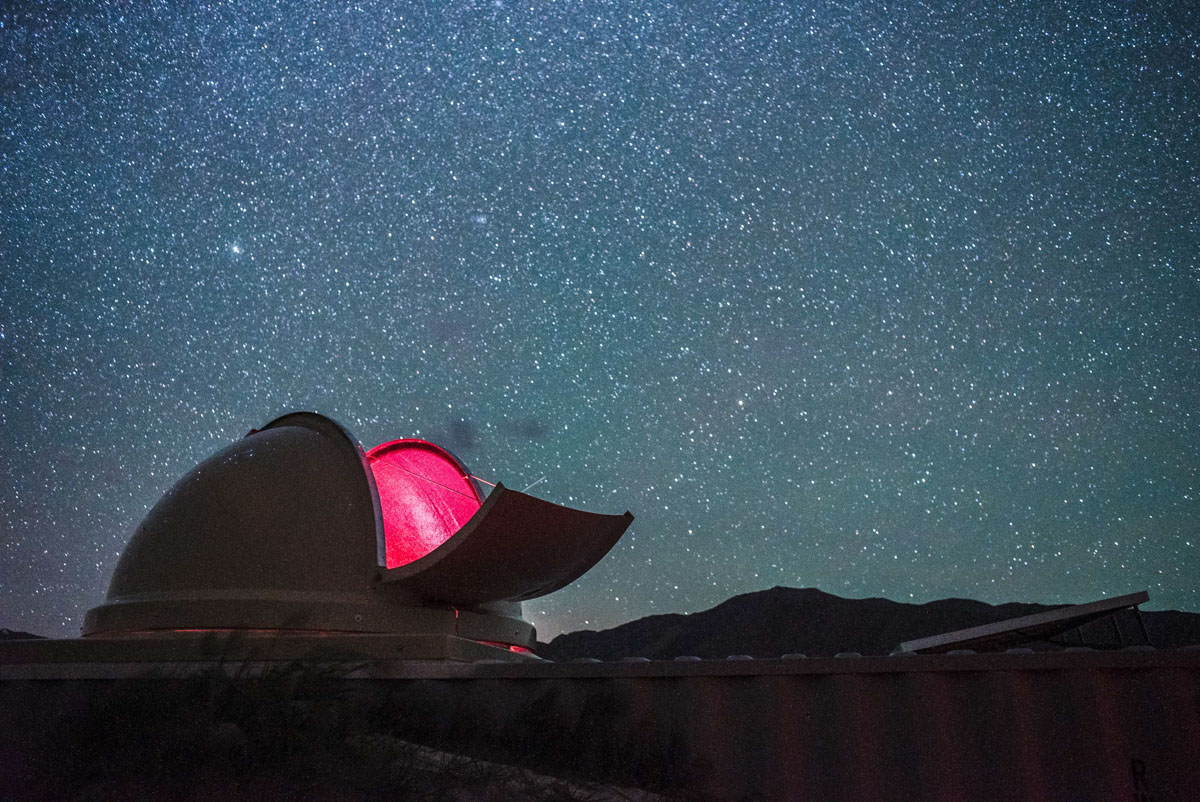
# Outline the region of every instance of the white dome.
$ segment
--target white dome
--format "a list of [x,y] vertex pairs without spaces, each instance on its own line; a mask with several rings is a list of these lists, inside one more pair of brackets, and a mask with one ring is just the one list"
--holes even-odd
[[118,562],[105,602],[87,613],[83,630],[85,636],[164,630],[227,629],[270,629],[405,633],[445,633],[528,646],[533,642],[533,627],[519,619],[520,605],[505,603],[477,605],[474,613],[423,600],[392,583],[379,583],[380,555],[384,542],[379,497],[359,443],[333,420],[311,413],[294,413],[278,419],[204,461],[183,478],[155,505],[133,536]]

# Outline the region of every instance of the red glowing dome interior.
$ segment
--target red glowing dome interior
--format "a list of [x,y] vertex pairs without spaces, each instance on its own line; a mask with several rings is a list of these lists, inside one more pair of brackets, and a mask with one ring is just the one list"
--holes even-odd
[[384,525],[386,568],[391,569],[417,560],[441,545],[463,526],[481,506],[482,499],[465,466],[449,452],[432,443],[416,439],[402,439],[375,446],[366,455],[377,485]]

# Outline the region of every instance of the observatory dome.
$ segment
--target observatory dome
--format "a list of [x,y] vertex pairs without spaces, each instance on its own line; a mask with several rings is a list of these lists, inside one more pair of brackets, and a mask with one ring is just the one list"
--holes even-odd
[[446,450],[420,440],[391,441],[366,454],[355,439],[335,421],[314,413],[296,412],[277,419],[207,459],[178,481],[148,513],[120,557],[104,603],[88,612],[83,629],[84,636],[121,636],[209,630],[248,630],[449,635],[526,648],[534,643],[534,628],[521,619],[520,601],[548,593],[574,580],[608,552],[628,526],[633,516],[598,515],[563,507],[497,486],[484,501],[467,469]]

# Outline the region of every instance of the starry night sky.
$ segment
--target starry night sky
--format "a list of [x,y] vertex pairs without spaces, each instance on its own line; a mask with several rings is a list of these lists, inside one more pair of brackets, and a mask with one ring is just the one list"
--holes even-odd
[[342,421],[367,448],[392,437],[425,436],[453,449],[476,474],[544,497],[599,512],[633,511],[638,520],[610,556],[574,586],[525,607],[543,638],[659,612],[702,610],[734,594],[782,584],[905,601],[960,596],[992,601],[1080,602],[1148,587],[1154,608],[1200,609],[1200,13],[1192,3],[766,3],[698,2],[246,3],[6,4],[0,26],[0,625],[54,636],[77,635],[84,611],[100,601],[121,549],[150,505],[196,462],[281,413],[308,408]]

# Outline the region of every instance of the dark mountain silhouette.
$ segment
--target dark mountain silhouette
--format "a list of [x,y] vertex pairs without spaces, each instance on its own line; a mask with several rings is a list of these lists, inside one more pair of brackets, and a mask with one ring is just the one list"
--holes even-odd
[[33,639],[43,639],[43,636],[36,635],[25,632],[11,630],[7,628],[0,628],[0,640]]
[[[843,651],[870,655],[887,654],[903,641],[1051,610],[1056,606],[1016,603],[993,605],[966,599],[947,599],[921,604],[906,604],[878,598],[846,599],[819,590],[777,587],[732,598],[709,610],[686,615],[674,614],[650,616],[607,630],[566,633],[539,647],[538,654],[552,660],[583,658],[613,660],[629,657],[665,659],[688,655],[714,660],[737,654],[769,659],[790,653],[802,653],[811,656],[831,656]],[[1200,614],[1173,612],[1142,612],[1149,644],[1159,648],[1175,648],[1200,643]],[[1080,633],[1089,645],[1108,648],[1121,645],[1110,618],[1085,625]],[[1126,643],[1143,643],[1142,632],[1133,613],[1125,613],[1119,622]],[[1079,644],[1074,632],[1064,638],[1021,645],[1046,651]]]

